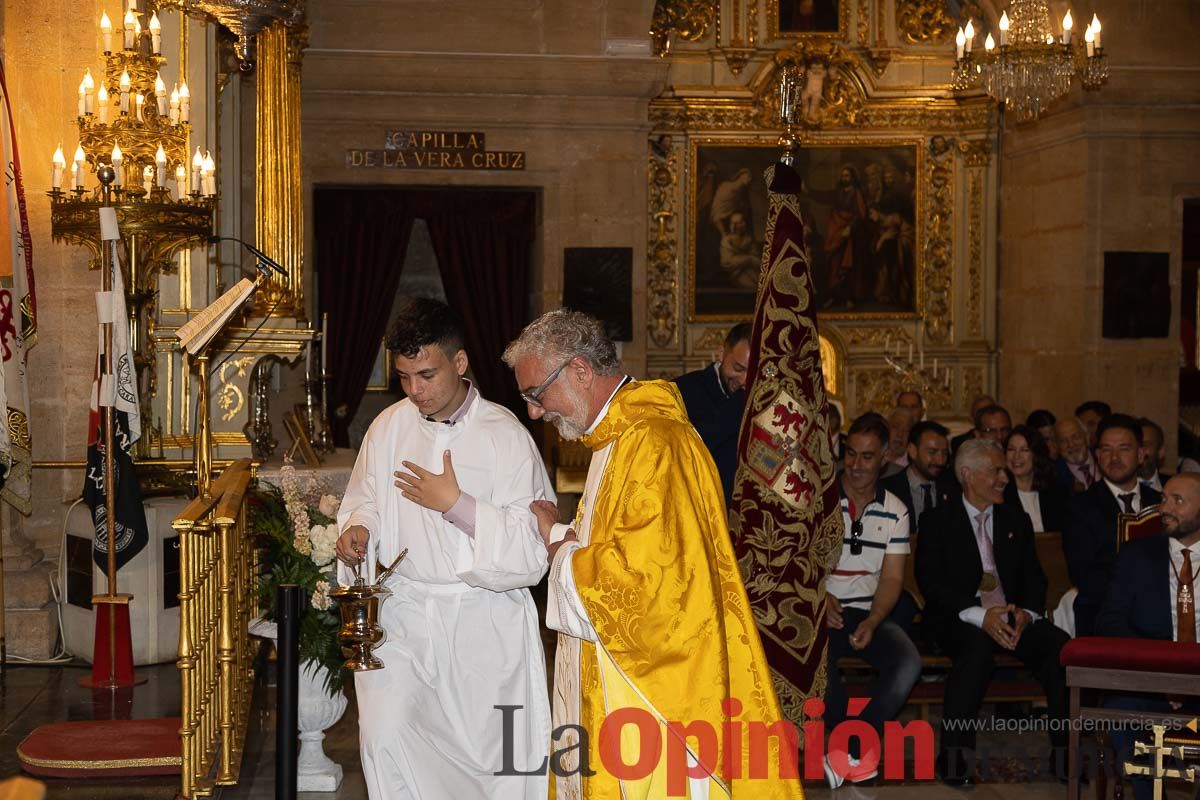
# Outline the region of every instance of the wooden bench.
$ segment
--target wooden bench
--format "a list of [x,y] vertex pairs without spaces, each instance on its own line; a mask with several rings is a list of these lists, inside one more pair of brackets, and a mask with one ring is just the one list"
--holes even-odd
[[[1052,614],[1066,592],[1071,588],[1060,534],[1054,531],[1035,534],[1035,543],[1039,560],[1047,579],[1046,618],[1052,620]],[[1039,683],[1029,676],[1022,663],[1014,656],[999,652],[994,660],[998,669],[1021,670],[1020,677],[995,679],[990,682],[984,702],[1001,703],[1044,701],[1044,693]],[[921,651],[921,673],[923,677],[933,675],[939,678],[934,681],[919,681],[914,687],[906,703],[916,707],[920,718],[929,720],[929,707],[942,703],[945,677],[951,666],[951,658]],[[869,683],[862,678],[872,671],[868,662],[856,657],[843,657],[837,664],[846,678],[848,695],[853,696],[869,695]],[[923,608],[924,601],[915,580],[914,560],[911,556],[907,561],[904,587],[916,600],[919,608]]]

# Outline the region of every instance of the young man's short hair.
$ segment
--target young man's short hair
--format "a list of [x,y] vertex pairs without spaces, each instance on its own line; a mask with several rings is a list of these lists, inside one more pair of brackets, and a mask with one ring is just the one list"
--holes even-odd
[[407,358],[414,358],[421,348],[433,345],[440,347],[448,358],[453,358],[458,351],[464,349],[463,325],[458,315],[444,303],[430,298],[413,298],[401,308],[392,326],[387,339],[387,349]]

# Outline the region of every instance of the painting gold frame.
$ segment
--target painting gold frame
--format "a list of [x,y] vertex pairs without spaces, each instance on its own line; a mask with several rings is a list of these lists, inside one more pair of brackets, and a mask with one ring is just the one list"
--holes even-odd
[[[780,0],[766,0],[766,14],[769,38],[773,40],[818,37],[839,39],[843,41],[847,39],[850,23],[850,10],[851,0],[837,0],[837,8],[836,12],[837,24],[837,30],[790,31],[781,31],[781,25]],[[815,0],[815,2],[827,2],[830,0]]]
[[390,384],[392,356],[386,345],[386,338],[381,338],[375,365],[366,387],[366,392],[388,392]]
[[[837,311],[819,312],[820,319],[877,320],[908,320],[923,317],[925,312],[925,298],[924,227],[926,198],[923,178],[926,168],[926,146],[921,136],[902,137],[830,136],[806,144],[805,149],[849,148],[854,149],[911,148],[913,152],[913,211],[914,243],[913,308],[904,310]],[[748,312],[744,310],[714,312],[698,312],[696,299],[698,278],[697,265],[698,218],[697,197],[699,189],[698,155],[701,148],[753,149],[778,154],[777,138],[764,136],[742,137],[701,137],[690,138],[688,152],[688,164],[685,194],[688,211],[686,229],[687,260],[684,269],[688,322],[719,321],[733,321],[746,318]],[[762,177],[753,175],[760,187]]]

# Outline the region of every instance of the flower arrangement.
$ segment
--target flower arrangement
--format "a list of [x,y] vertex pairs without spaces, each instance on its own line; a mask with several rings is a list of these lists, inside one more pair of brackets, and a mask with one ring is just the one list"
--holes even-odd
[[282,584],[295,584],[302,587],[310,601],[301,614],[299,637],[301,663],[313,662],[325,668],[325,685],[331,695],[340,690],[343,677],[342,667],[343,657],[336,636],[340,623],[334,604],[327,594],[336,584],[336,559],[335,548],[338,532],[335,518],[340,501],[337,496],[325,493],[317,481],[310,478],[303,488],[291,463],[285,463],[280,472],[280,488],[267,486],[258,490],[251,514],[251,526],[266,551],[265,562],[271,569],[260,578],[259,590],[260,606],[265,609],[264,620],[276,621],[276,589]]

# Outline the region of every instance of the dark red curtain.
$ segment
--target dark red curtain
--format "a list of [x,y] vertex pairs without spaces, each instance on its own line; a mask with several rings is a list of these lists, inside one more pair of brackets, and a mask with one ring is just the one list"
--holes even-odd
[[526,417],[515,381],[500,357],[508,343],[516,338],[528,320],[530,270],[535,229],[536,197],[530,192],[479,191],[444,195],[425,217],[449,305],[461,313],[465,328],[466,347],[473,374],[484,397],[510,408],[521,420]]
[[426,220],[448,303],[464,320],[467,355],[481,394],[525,417],[515,383],[499,356],[528,320],[532,254],[536,225],[536,193],[529,191],[469,189],[403,189],[374,187],[366,188],[320,188],[315,191],[314,204],[319,310],[330,313],[331,409],[336,444],[348,446],[348,426],[362,400],[381,338],[386,332],[413,221]]
[[389,322],[392,300],[396,293],[413,223],[401,198],[389,197],[387,192],[321,188],[314,193],[314,230],[319,312],[329,312],[328,370],[331,374],[329,391],[330,421],[337,446],[349,446],[348,427],[361,402]]

